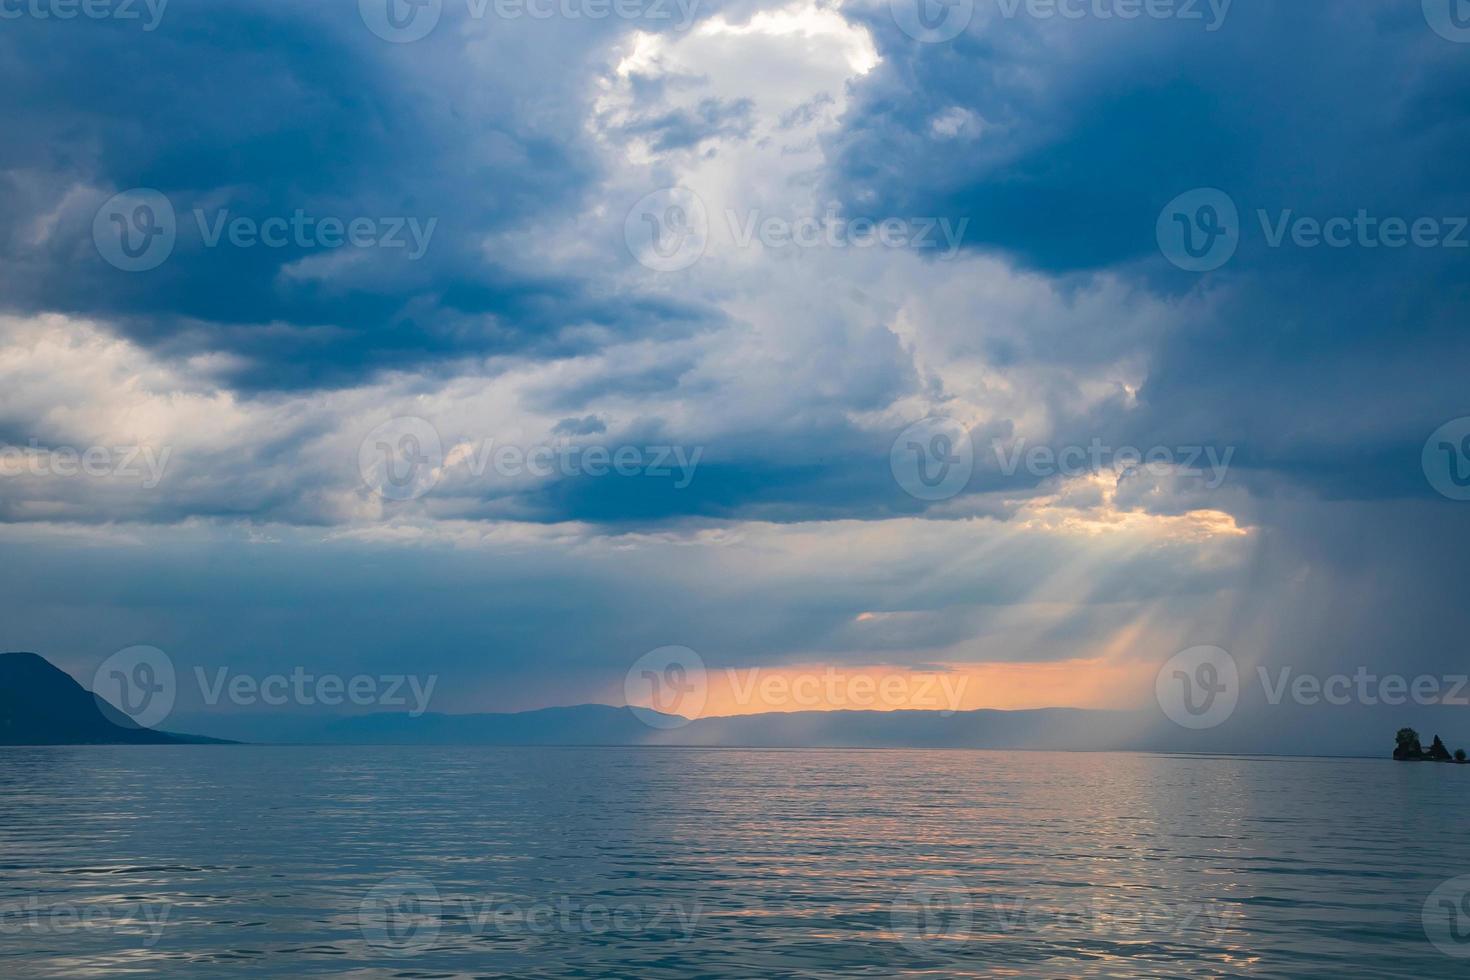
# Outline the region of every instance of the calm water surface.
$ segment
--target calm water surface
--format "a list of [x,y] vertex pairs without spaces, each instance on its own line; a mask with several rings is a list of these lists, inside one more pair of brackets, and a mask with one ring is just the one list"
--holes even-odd
[[1465,977],[1469,972],[1470,900],[1470,856],[1470,768],[1368,761],[1200,759],[1117,754],[629,749],[107,747],[0,750],[0,976],[697,977],[1210,977]]

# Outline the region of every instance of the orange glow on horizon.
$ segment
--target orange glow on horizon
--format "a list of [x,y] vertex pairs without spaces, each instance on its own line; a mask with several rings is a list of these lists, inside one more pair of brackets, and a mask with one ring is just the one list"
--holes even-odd
[[1054,707],[1121,709],[1135,706],[1152,687],[1156,666],[1141,662],[1115,662],[1100,657],[1041,663],[936,664],[929,670],[890,665],[870,666],[814,665],[748,668],[711,668],[705,673],[703,707],[695,712],[692,705],[643,705],[661,710],[703,718],[800,711],[871,710],[967,711],[977,709],[1015,710]]

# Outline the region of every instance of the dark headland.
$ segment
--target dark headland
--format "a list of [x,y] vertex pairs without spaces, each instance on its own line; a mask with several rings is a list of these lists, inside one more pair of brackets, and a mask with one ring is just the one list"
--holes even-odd
[[70,676],[33,652],[0,653],[0,745],[174,744],[220,744],[222,740],[164,732],[141,727],[104,700],[87,691]]

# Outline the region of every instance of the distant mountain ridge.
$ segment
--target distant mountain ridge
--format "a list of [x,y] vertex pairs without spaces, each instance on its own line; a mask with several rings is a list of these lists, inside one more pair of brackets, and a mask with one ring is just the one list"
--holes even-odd
[[929,710],[846,710],[783,712],[690,719],[622,706],[587,704],[510,713],[426,714],[380,713],[326,717],[283,713],[173,715],[177,725],[249,742],[310,745],[627,746],[781,749],[826,748],[1117,751],[1162,753],[1382,757],[1381,734],[1403,709],[1385,706],[1353,717],[1362,737],[1357,743],[1334,734],[1308,740],[1313,730],[1299,716],[1247,717],[1216,730],[1188,731],[1150,710],[1121,711],[1069,708],[1008,710],[978,709],[951,713]]
[[[215,738],[144,729],[35,653],[0,654],[0,745],[91,744],[168,744],[235,741],[284,745],[636,746],[778,749],[843,748],[1039,750],[1383,757],[1381,733],[1407,722],[1423,728],[1456,731],[1460,708],[1406,710],[1400,706],[1360,706],[1348,714],[1331,705],[1289,712],[1265,702],[1214,729],[1188,730],[1167,720],[1159,710],[1116,711],[1070,708],[887,711],[855,710],[776,712],[736,716],[688,718],[622,706],[586,704],[509,713],[321,713],[317,711],[174,711],[167,716],[168,728],[211,733]],[[1350,721],[1356,740],[1312,723],[1329,711]]]
[[[933,711],[812,711],[694,719],[627,707],[587,704],[512,713],[426,714],[386,713],[328,717],[214,714],[170,717],[187,727],[225,733],[240,741],[306,744],[700,746],[723,747],[917,747],[940,748],[1133,748],[1131,716],[1119,713],[1058,708],[1023,711],[976,710],[953,713]],[[230,741],[142,728],[102,698],[88,692],[70,676],[35,653],[0,653],[0,745],[89,744],[171,744]]]
[[[513,713],[441,714],[376,713],[318,721],[285,717],[271,721],[261,716],[239,717],[234,723],[248,727],[229,730],[230,719],[218,717],[210,728],[243,740],[311,744],[493,745],[783,747],[1062,749],[1144,749],[1138,717],[1128,713],[1059,708],[1012,711],[981,709],[950,714],[936,711],[810,711],[693,719],[626,707],[586,704]],[[201,715],[194,724],[202,728],[206,721]]]
[[104,700],[87,691],[74,679],[37,654],[25,652],[0,653],[0,745],[166,744],[217,743],[223,740],[169,733],[140,727]]

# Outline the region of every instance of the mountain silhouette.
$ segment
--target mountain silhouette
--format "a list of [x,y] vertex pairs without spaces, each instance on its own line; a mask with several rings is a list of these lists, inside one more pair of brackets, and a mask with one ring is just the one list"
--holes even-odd
[[387,713],[378,713],[333,721],[320,729],[317,737],[326,741],[346,743],[536,745],[633,745],[647,742],[653,730],[629,708],[595,704],[547,708],[515,713],[441,714],[427,713],[419,718]]
[[163,732],[141,727],[104,700],[87,691],[70,676],[33,652],[0,653],[0,745],[157,744],[217,743],[222,740]]
[[694,719],[620,706],[587,704],[510,713],[443,714],[430,712],[416,718],[404,713],[378,713],[330,718],[295,716],[245,715],[191,718],[192,726],[247,741],[301,744],[555,746],[849,747],[1115,749],[1149,747],[1138,738],[1139,719],[1127,713],[1070,709],[1007,711],[981,709],[950,714],[933,711],[812,711]]

